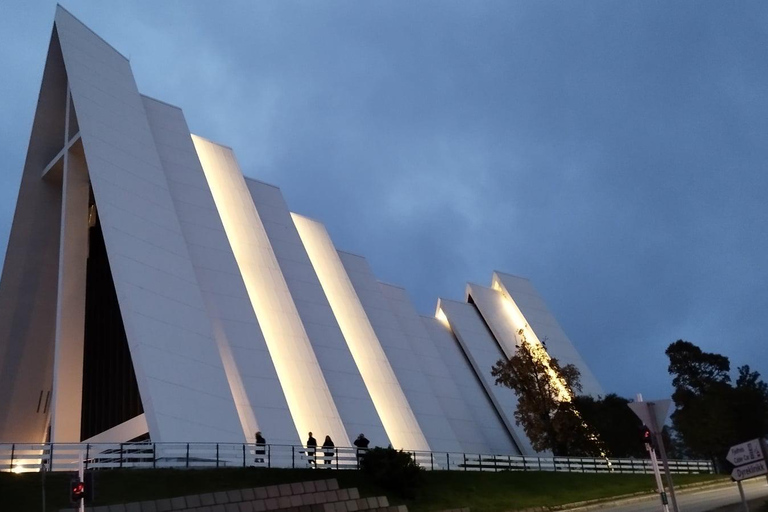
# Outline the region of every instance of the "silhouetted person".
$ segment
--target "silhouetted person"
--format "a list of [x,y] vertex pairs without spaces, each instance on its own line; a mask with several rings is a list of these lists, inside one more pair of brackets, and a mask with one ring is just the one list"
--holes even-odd
[[327,435],[322,446],[324,450],[325,459],[324,464],[330,464],[334,453],[333,449],[335,445],[329,435]]
[[309,436],[306,442],[307,449],[306,453],[308,457],[310,465],[315,465],[315,449],[317,445],[317,441],[313,436],[312,432],[309,432]]
[[355,440],[353,444],[357,447],[356,452],[357,462],[359,467],[359,461],[362,453],[366,452],[370,442],[364,435],[362,432]]
[[363,433],[361,433],[356,439],[353,444],[357,447],[360,448],[367,449],[369,445],[370,441],[365,437]]
[[264,458],[259,456],[260,454],[262,457],[265,453],[265,449],[266,441],[262,435],[261,431],[257,431],[255,435],[256,452],[257,458],[256,456],[255,462],[260,463],[264,463]]

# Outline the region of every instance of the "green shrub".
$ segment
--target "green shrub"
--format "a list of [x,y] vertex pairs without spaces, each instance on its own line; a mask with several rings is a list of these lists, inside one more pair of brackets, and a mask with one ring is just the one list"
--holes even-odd
[[416,489],[422,484],[423,480],[422,468],[414,461],[410,453],[396,450],[391,447],[385,448],[376,447],[367,451],[361,455],[360,466],[361,471],[375,484],[404,498],[414,498]]

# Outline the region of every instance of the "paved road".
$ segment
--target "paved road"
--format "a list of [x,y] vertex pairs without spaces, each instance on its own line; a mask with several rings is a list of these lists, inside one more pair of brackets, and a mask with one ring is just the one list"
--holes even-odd
[[[719,507],[739,503],[740,497],[736,483],[725,487],[678,493],[677,499],[680,512],[703,512],[713,510]],[[662,510],[658,496],[652,499],[600,509],[601,511],[622,512],[653,512]],[[744,489],[748,500],[768,497],[768,483],[765,478],[760,477],[744,482]]]

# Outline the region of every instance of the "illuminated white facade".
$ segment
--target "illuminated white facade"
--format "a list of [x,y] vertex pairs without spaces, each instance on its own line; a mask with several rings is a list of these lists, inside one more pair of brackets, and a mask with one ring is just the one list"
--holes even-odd
[[181,109],[139,94],[128,60],[59,6],[57,12],[0,286],[0,442],[126,441],[148,437],[155,441],[251,442],[259,429],[271,444],[300,444],[311,430],[319,440],[329,434],[338,446],[348,446],[361,431],[376,445],[426,451],[533,455],[531,445],[514,419],[516,399],[512,391],[495,385],[489,371],[498,359],[511,356],[523,335],[529,343],[545,341],[550,355],[580,368],[585,393],[602,394],[598,383],[528,280],[495,272],[490,287],[468,284],[464,302],[440,299],[435,318],[418,315],[403,288],[378,282],[364,257],[336,250],[323,224],[291,212],[278,188],[243,176],[232,149],[191,134]]

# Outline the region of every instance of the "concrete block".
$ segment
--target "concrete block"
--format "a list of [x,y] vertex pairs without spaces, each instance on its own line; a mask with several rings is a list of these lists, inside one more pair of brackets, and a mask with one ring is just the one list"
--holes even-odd
[[292,494],[303,494],[304,492],[304,487],[302,483],[300,482],[296,482],[298,483],[291,483],[290,485]]
[[289,484],[280,484],[279,486],[278,484],[279,495],[282,496],[290,496],[292,493],[291,485]]
[[326,491],[325,496],[326,494],[326,501],[331,502],[336,501],[338,500],[338,496],[336,491]]
[[227,493],[222,491],[223,492],[218,492],[214,493],[214,499],[216,504],[223,504],[221,505],[228,503],[229,501]]
[[324,492],[328,490],[326,481],[324,480],[319,480],[315,482],[315,485],[316,491],[320,492]]
[[256,500],[252,502],[254,512],[264,512],[266,509],[266,505],[264,501],[265,500]]
[[212,512],[226,512],[226,510],[224,504],[216,504],[210,507],[211,511]]
[[215,499],[213,494],[211,493],[208,493],[199,495],[200,497],[201,505],[204,506],[211,506],[215,504]]
[[302,496],[300,495],[290,495],[292,496],[288,496],[290,503],[292,507],[299,507],[303,505]]
[[114,505],[110,505],[109,507],[109,511],[112,512],[125,512],[125,505],[123,504],[118,504]]
[[371,508],[369,509],[377,508],[378,506],[378,500],[374,497],[370,497],[366,499],[368,504],[366,508]]
[[378,500],[379,507],[387,507],[390,505],[386,496],[380,496],[377,498]]
[[260,488],[255,488],[253,489],[256,499],[265,499],[268,497],[267,488],[265,487],[258,487]]
[[194,508],[199,507],[202,505],[201,500],[199,495],[189,495],[185,497],[188,509],[189,508]]
[[314,512],[325,512],[324,507],[324,506],[320,504],[316,504],[311,506],[311,511]]
[[333,503],[325,503],[323,506],[323,512],[335,512],[335,507]]
[[172,510],[172,507],[170,499],[160,499],[155,501],[156,505],[157,512],[168,512]]
[[278,504],[278,508],[281,509],[286,509],[290,507],[291,507],[291,501],[289,496],[282,496],[278,498],[277,497]]
[[353,499],[345,502],[346,503],[346,507],[348,512],[358,512],[358,508],[357,501]]
[[357,488],[351,488],[347,490],[348,492],[349,499],[355,500],[359,498],[360,498],[359,492]]
[[344,501],[338,501],[334,503],[335,508],[335,512],[347,512],[347,510],[346,505]]
[[266,489],[267,493],[267,497],[272,498],[276,498],[280,496],[279,487],[277,486],[268,486]]
[[304,494],[306,495],[302,495],[302,500],[304,505],[312,505],[316,503],[316,495],[314,494]]
[[303,482],[304,492],[307,493],[312,493],[317,491],[316,486],[314,481]]
[[[398,511],[401,512],[408,512],[407,506],[405,505],[399,505],[398,507]],[[469,508],[466,508],[466,512],[469,512]]]
[[[100,506],[92,509],[93,512],[109,512],[109,506]],[[68,509],[62,509],[58,512],[70,512],[74,509],[70,508]]]
[[367,498],[360,498],[356,500],[358,506],[358,510],[365,510],[370,508]]
[[348,500],[349,498],[349,494],[347,489],[339,489],[337,492],[338,499],[344,501]]
[[336,479],[328,479],[327,482],[328,490],[337,490],[340,488]]
[[157,512],[156,502],[154,501],[144,501],[140,503],[141,511],[142,512]]
[[239,504],[237,503],[228,503],[225,507],[225,511],[228,512],[240,512]]
[[243,501],[242,495],[240,490],[229,490],[231,491],[227,491],[228,499],[230,503],[236,503],[242,501]]
[[194,509],[194,512],[211,512],[211,507],[209,506],[203,506]]
[[322,504],[326,502],[327,500],[326,493],[324,492],[319,492],[321,493],[317,493],[314,495],[315,499],[315,504]]
[[243,489],[239,492],[241,492],[241,496],[243,501],[252,501],[257,498],[256,497],[253,489],[247,488],[249,489]]
[[141,506],[139,502],[135,502],[131,503],[125,504],[126,512],[141,512]]
[[269,498],[265,500],[264,501],[266,509],[267,510],[277,510],[278,508],[278,503],[277,498]]
[[299,507],[299,512],[311,512],[311,506],[307,505],[302,505],[304,506]]
[[249,501],[245,501],[238,504],[239,506],[239,512],[254,512],[253,503]]
[[175,498],[171,498],[171,502],[172,510],[182,510],[187,508],[187,506],[186,501],[184,497],[173,497]]

